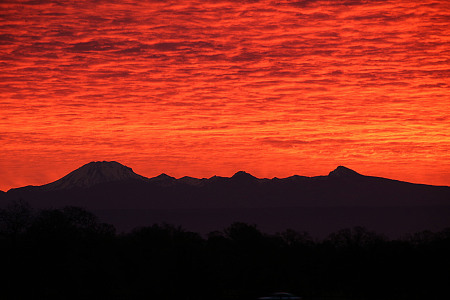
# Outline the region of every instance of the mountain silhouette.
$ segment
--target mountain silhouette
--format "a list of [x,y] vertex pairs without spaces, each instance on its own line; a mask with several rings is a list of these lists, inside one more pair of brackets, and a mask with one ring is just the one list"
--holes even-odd
[[244,171],[239,171],[235,173],[231,178],[235,180],[257,180],[257,178],[250,174]]
[[77,169],[56,181],[42,186],[29,186],[10,190],[0,195],[0,205],[4,206],[9,200],[24,199],[36,208],[78,206],[102,213],[106,219],[111,218],[108,214],[116,214],[112,222],[120,228],[129,229],[133,226],[159,221],[178,223],[199,231],[216,226],[234,221],[245,221],[260,224],[268,229],[284,229],[279,226],[308,228],[313,232],[318,228],[331,231],[349,225],[364,225],[388,231],[403,232],[410,230],[431,229],[444,226],[450,226],[450,187],[416,184],[383,178],[363,175],[343,166],[339,166],[327,175],[310,177],[296,175],[285,178],[261,179],[241,170],[230,177],[215,176],[199,179],[187,176],[177,179],[164,173],[151,179],[134,173],[132,169],[117,162],[91,162]]
[[349,178],[350,177],[361,176],[361,174],[360,174],[355,171],[343,166],[338,166],[335,170],[331,171],[328,176],[345,177]]
[[51,191],[78,188],[89,188],[101,183],[122,181],[131,180],[139,180],[143,181],[147,180],[146,178],[133,172],[132,169],[117,162],[113,161],[109,162],[106,161],[91,162],[71,172],[57,181],[41,186],[41,190]]

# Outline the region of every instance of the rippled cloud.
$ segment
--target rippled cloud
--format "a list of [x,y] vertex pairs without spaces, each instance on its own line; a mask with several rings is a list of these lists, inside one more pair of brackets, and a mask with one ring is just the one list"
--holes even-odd
[[326,174],[337,165],[344,164],[362,173],[418,182],[450,185],[449,85],[450,61],[449,43],[450,9],[448,1],[360,1],[354,0],[252,1],[80,1],[69,3],[54,1],[1,1],[0,6],[0,129],[1,143],[0,172],[9,178],[0,180],[0,189],[29,184],[44,184],[91,160],[119,160],[148,177],[164,172],[176,176],[196,176],[229,175],[243,169],[261,177]]

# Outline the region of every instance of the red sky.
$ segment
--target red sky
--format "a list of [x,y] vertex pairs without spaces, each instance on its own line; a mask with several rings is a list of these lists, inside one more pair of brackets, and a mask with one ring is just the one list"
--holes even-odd
[[364,174],[438,185],[450,185],[450,1],[364,1],[360,0],[242,1],[3,1],[0,8],[0,190],[29,184],[38,185],[53,181],[85,163],[96,160],[115,160],[131,167],[138,173],[151,178],[163,172],[176,177],[184,176],[207,177],[214,175],[229,176],[241,169],[260,177],[284,177],[296,174],[310,176],[327,174],[338,165],[344,165]]

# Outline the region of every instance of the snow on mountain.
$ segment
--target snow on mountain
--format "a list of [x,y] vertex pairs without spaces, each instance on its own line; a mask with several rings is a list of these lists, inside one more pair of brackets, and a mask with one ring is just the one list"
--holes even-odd
[[54,182],[41,186],[42,189],[47,190],[59,190],[75,188],[88,188],[100,183],[128,180],[138,180],[147,181],[147,178],[137,174],[130,168],[114,161],[109,162],[105,161],[98,161],[96,162],[91,162],[75,170],[58,180]]

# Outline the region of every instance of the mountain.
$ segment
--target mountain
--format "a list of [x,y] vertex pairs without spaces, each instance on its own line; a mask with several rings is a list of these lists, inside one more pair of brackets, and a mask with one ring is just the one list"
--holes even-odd
[[450,187],[415,184],[377,177],[366,176],[341,165],[326,176],[307,177],[295,175],[287,178],[260,179],[244,171],[237,172],[231,177],[214,176],[210,178],[199,179],[186,176],[178,179],[165,174],[150,178],[137,174],[130,168],[117,162],[97,161],[82,166],[56,181],[40,186],[29,186],[9,190],[4,196],[9,199],[18,198],[30,199],[37,206],[57,206],[70,204],[102,209],[115,208],[139,208],[154,209],[196,208],[213,207],[217,208],[236,207],[300,207],[366,206],[364,207],[394,206],[450,205]]
[[153,178],[148,178],[134,173],[132,169],[117,162],[91,162],[77,169],[56,181],[42,186],[29,186],[10,190],[0,196],[0,205],[4,206],[8,201],[21,198],[38,208],[71,206],[80,206],[97,212],[120,228],[129,229],[133,226],[157,222],[167,222],[194,227],[198,231],[213,229],[213,224],[226,226],[233,221],[245,221],[267,226],[267,230],[285,227],[308,229],[312,232],[320,227],[323,232],[329,229],[339,229],[348,225],[365,225],[388,232],[405,232],[411,229],[431,229],[435,227],[450,226],[450,187],[416,184],[378,177],[366,176],[343,166],[338,167],[325,176],[308,177],[295,175],[285,178],[261,179],[241,170],[230,177],[215,176],[199,179],[186,176],[178,179],[163,173]]
[[181,183],[188,184],[186,185],[198,186],[202,185],[202,184],[205,179],[200,179],[187,176],[185,176],[177,180]]
[[343,166],[338,166],[335,170],[331,171],[328,176],[337,177],[348,177],[346,178],[352,177],[363,176],[355,171]]
[[244,171],[237,171],[231,178],[232,180],[239,181],[253,181],[258,180],[257,178],[250,174]]
[[50,191],[78,188],[89,188],[102,183],[123,181],[130,180],[137,180],[144,181],[148,179],[133,172],[132,169],[117,162],[109,162],[105,161],[101,162],[97,161],[98,162],[91,162],[71,172],[57,181],[41,186],[41,190]]

